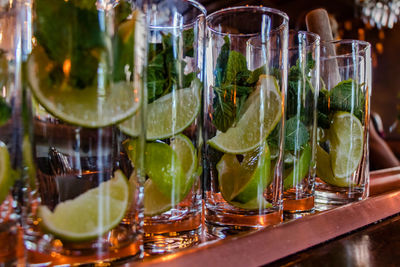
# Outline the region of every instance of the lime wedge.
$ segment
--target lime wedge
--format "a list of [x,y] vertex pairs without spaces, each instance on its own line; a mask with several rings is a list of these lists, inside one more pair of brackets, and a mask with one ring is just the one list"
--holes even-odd
[[322,148],[318,145],[317,146],[317,164],[316,171],[317,175],[320,179],[326,183],[334,186],[343,187],[347,187],[351,185],[351,183],[349,183],[348,179],[344,178],[336,178],[333,173],[331,165],[331,159],[329,154]]
[[162,213],[167,211],[172,208],[171,198],[166,196],[161,192],[158,190],[157,186],[153,183],[151,179],[148,179],[144,184],[144,215],[147,216],[154,216]]
[[284,179],[284,190],[286,190],[295,186],[299,184],[307,174],[309,171],[309,169],[311,161],[311,148],[309,144],[307,144],[303,149],[302,153],[298,159],[295,157],[293,166],[291,169],[290,173]]
[[6,198],[9,193],[10,189],[13,184],[13,179],[11,173],[11,165],[9,153],[6,145],[1,141],[0,142],[0,205]]
[[[200,110],[200,89],[201,83],[196,78],[192,83],[191,87],[174,91],[154,101],[147,106],[147,125],[146,136],[147,140],[165,139],[181,132],[191,125],[198,115]],[[128,135],[135,137],[139,135],[140,123],[140,119],[134,115],[132,118],[125,121],[119,125],[121,130]]]
[[264,141],[280,120],[282,115],[282,99],[276,79],[272,76],[266,75],[261,75],[257,85],[257,89],[248,97],[242,109],[242,113],[236,125],[230,128],[224,133],[218,132],[217,135],[208,141],[209,145],[218,150],[226,153],[237,154],[245,153],[254,149]]
[[[167,171],[168,167],[160,162],[156,164],[145,163],[148,168],[157,168],[157,170],[152,170],[146,169],[148,173],[150,172],[154,175],[149,175],[150,179],[145,182],[144,189],[144,214],[147,216],[153,216],[165,212],[183,200],[187,196],[191,189],[195,180],[195,178],[199,176],[199,173],[195,171],[197,167],[197,157],[195,148],[189,138],[184,135],[180,134],[171,140],[170,148],[173,150],[167,150],[166,146],[163,146],[163,149],[158,149],[156,153],[163,153],[168,157],[168,154],[172,158],[176,156],[179,163],[175,168],[178,170],[180,165],[185,179],[176,183],[176,188],[171,189],[167,189],[164,183],[166,180],[172,178],[164,176],[162,180],[158,178],[166,173],[159,173],[158,169],[162,168],[166,172],[170,174],[173,170]],[[181,192],[174,201],[171,198],[172,192]],[[176,173],[175,179],[177,180],[182,179],[181,173]],[[161,158],[161,154],[157,156]],[[157,177],[153,176],[157,173]],[[149,153],[154,153],[156,152],[148,152]]]
[[69,123],[90,128],[96,128],[111,125],[121,121],[133,115],[140,105],[140,90],[133,89],[133,84],[128,82],[119,82],[105,87],[103,90],[96,87],[87,87],[83,89],[77,89],[68,86],[66,82],[60,85],[53,85],[47,71],[52,69],[53,65],[42,47],[36,46],[33,50],[27,63],[27,75],[31,90],[38,101],[47,111],[57,118]]
[[185,175],[186,179],[185,184],[186,184],[185,189],[183,193],[183,197],[184,199],[191,189],[193,185],[194,179],[198,176],[197,172],[195,173],[197,167],[197,159],[196,150],[191,140],[183,134],[179,134],[172,139],[170,145],[177,155],[179,160],[181,163],[182,169]]
[[162,192],[165,196],[170,198],[170,202],[177,204],[181,201],[186,187],[185,175],[183,171],[181,162],[180,162],[176,152],[168,145],[164,143],[147,143],[145,153],[145,172],[153,182],[160,192]]
[[329,133],[329,138],[331,146],[330,148],[331,164],[333,172],[336,178],[347,178],[353,174],[357,169],[361,161],[363,150],[363,128],[359,119],[350,113],[346,112],[336,112],[333,117],[333,121]]
[[265,188],[271,183],[272,179],[270,172],[270,152],[268,146],[266,145],[264,151],[257,150],[244,154],[242,162],[239,161],[236,155],[232,154],[224,154],[217,165],[219,188],[222,195],[225,200],[233,205],[237,203],[245,204],[263,195]]
[[[145,183],[144,188],[144,207],[146,216],[153,216],[165,212],[175,205],[181,202],[188,194],[193,186],[195,180],[201,173],[201,168],[198,168],[198,164],[196,150],[189,138],[184,135],[180,134],[171,139],[170,147],[164,143],[146,143],[145,164],[146,173],[149,178]],[[132,162],[135,162],[135,152],[137,148],[137,141],[135,139],[124,142],[124,146]]]
[[128,181],[122,171],[118,170],[114,173],[114,178],[106,182],[101,183],[98,187],[90,190],[73,199],[58,204],[52,213],[46,206],[40,206],[38,210],[38,215],[42,220],[41,222],[44,229],[62,239],[72,241],[80,241],[93,239],[101,236],[119,224],[125,215],[128,207],[129,193],[129,186]]

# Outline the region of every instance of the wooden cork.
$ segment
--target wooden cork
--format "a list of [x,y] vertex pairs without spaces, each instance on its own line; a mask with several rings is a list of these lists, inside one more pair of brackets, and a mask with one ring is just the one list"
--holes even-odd
[[[333,57],[336,56],[335,47],[333,44],[327,44],[326,42],[332,41],[333,39],[331,27],[328,14],[325,9],[320,8],[310,11],[306,16],[306,23],[308,31],[315,33],[319,35],[321,39],[321,58]],[[321,76],[325,83],[328,88],[329,89],[333,87],[340,82],[340,78],[338,66],[336,59],[326,61],[322,61],[321,68]]]

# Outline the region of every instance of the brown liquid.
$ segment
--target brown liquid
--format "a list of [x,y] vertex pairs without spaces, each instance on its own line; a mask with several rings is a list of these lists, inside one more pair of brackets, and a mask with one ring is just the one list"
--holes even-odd
[[28,262],[31,264],[39,264],[60,265],[66,264],[73,265],[92,263],[112,262],[118,260],[136,257],[140,257],[140,248],[142,245],[141,241],[138,241],[129,245],[123,248],[111,250],[106,252],[88,256],[72,256],[62,255],[53,251],[51,254],[44,254],[37,252],[32,251],[28,251]]
[[309,196],[311,197],[308,197],[300,199],[296,199],[284,198],[283,204],[283,208],[285,212],[293,212],[291,213],[298,212],[309,211],[313,209],[314,207],[314,196]]
[[[283,212],[280,210],[271,210],[267,209],[259,211],[251,211],[239,209],[236,209],[229,205],[222,197],[220,193],[213,195],[214,203],[213,207],[219,207],[214,209],[207,207],[205,217],[207,222],[209,223],[221,225],[242,226],[257,227],[263,227],[276,224],[282,222],[282,216]],[[209,192],[208,196],[211,194]]]

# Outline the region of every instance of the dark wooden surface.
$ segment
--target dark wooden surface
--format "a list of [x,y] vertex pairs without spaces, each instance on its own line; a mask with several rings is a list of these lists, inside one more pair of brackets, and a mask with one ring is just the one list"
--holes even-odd
[[326,243],[280,260],[266,266],[274,267],[277,266],[297,266],[301,267],[312,266],[331,266],[335,267],[350,266],[367,266],[371,267],[400,266],[400,215],[398,215],[357,231],[346,236]]

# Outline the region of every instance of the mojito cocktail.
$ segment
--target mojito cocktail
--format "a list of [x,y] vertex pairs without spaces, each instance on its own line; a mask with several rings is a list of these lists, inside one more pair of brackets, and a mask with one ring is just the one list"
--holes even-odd
[[367,197],[369,180],[368,145],[369,110],[371,90],[371,56],[369,43],[355,40],[344,40],[333,42],[322,42],[321,47],[321,83],[318,101],[317,160],[317,174],[316,191],[317,201],[322,209],[331,205],[343,204],[353,201],[361,200]]
[[[32,95],[34,134],[34,157],[37,169],[36,180],[30,185],[31,195],[30,211],[25,237],[26,244],[29,250],[29,262],[41,264],[48,261],[52,264],[110,261],[142,255],[140,227],[140,181],[143,152],[137,151],[137,164],[131,165],[122,144],[125,137],[117,127],[119,123],[142,112],[142,90],[141,83],[145,51],[145,31],[143,14],[137,1],[135,10],[131,1],[120,1],[111,7],[107,2],[91,0],[84,1],[38,0],[33,5],[34,12],[32,49],[25,64],[25,76]],[[136,130],[141,134],[144,130],[139,124]]]
[[297,31],[290,31],[289,36],[289,62],[290,66],[288,76],[287,104],[285,134],[284,157],[283,185],[284,189],[284,206],[285,216],[289,218],[298,217],[313,211],[314,207],[315,154],[316,144],[316,110],[319,86],[319,36],[309,32]]
[[[144,213],[145,251],[150,254],[158,254],[172,251],[176,249],[191,246],[200,242],[201,206],[200,176],[202,172],[201,163],[201,145],[202,141],[200,131],[203,59],[204,51],[203,45],[204,39],[205,9],[195,1],[176,0],[172,1],[161,1],[157,4],[153,4],[148,14],[150,20],[147,65],[147,117],[145,121],[146,127],[145,169],[146,179],[144,183]],[[130,154],[131,161],[135,162],[137,145],[135,125],[141,122],[136,116],[120,125],[121,130],[132,137],[124,143]]]
[[239,7],[226,9],[214,13],[207,17],[208,36],[206,48],[207,65],[206,69],[207,81],[204,96],[204,133],[205,143],[204,170],[206,206],[206,220],[209,225],[261,227],[280,222],[282,217],[281,181],[282,175],[282,145],[284,102],[286,83],[287,29],[287,18],[285,14],[276,10],[259,7]]

